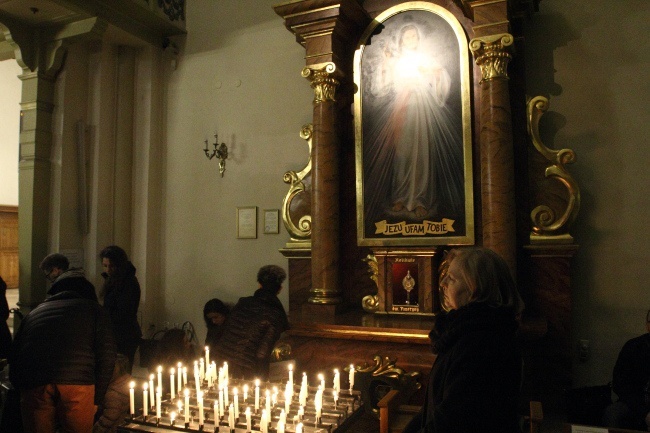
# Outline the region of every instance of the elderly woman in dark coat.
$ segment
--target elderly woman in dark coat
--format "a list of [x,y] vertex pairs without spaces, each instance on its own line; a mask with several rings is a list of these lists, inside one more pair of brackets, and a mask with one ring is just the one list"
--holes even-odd
[[112,245],[103,249],[100,254],[104,271],[101,275],[105,280],[102,290],[104,301],[103,306],[109,313],[117,345],[117,352],[126,355],[129,361],[128,372],[131,373],[135,352],[141,340],[142,333],[137,318],[141,292],[139,283],[135,275],[136,269],[128,259],[126,252],[118,246]]
[[517,316],[524,307],[508,268],[504,260],[493,251],[483,248],[452,249],[447,257],[448,268],[441,284],[443,304],[448,313],[438,316],[430,336],[433,351],[437,356],[431,371],[424,405],[421,411],[411,422],[403,432],[468,433],[519,433],[518,418],[518,409],[521,374],[521,354],[516,340]]

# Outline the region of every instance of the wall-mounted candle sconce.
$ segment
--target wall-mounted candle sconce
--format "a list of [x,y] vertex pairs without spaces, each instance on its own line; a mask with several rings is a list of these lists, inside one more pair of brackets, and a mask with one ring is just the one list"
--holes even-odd
[[213,144],[214,148],[211,154],[208,148],[208,139],[205,140],[205,147],[204,152],[207,158],[210,160],[215,157],[217,157],[219,161],[219,171],[222,178],[224,176],[225,168],[225,161],[228,157],[228,149],[225,143],[218,144],[218,137],[215,133],[215,141]]

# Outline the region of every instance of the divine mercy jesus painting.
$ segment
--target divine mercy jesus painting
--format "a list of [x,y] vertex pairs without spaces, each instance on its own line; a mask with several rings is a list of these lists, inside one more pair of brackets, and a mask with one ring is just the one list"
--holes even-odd
[[355,97],[358,239],[360,245],[423,245],[468,244],[473,242],[473,207],[471,173],[471,129],[469,117],[469,69],[466,37],[458,21],[446,10],[430,3],[410,2],[381,13],[365,34],[355,56],[355,81],[358,91]]

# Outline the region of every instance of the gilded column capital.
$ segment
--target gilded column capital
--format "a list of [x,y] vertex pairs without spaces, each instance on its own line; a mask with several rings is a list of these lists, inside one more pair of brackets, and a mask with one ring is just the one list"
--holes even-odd
[[311,86],[314,91],[314,104],[318,104],[325,101],[335,101],[334,97],[336,90],[340,83],[338,79],[334,77],[337,72],[336,65],[332,62],[328,62],[323,64],[308,66],[304,68],[301,73],[302,77],[306,78],[311,82]]
[[481,68],[482,76],[481,82],[499,78],[508,79],[507,68],[512,56],[509,52],[514,40],[511,34],[506,33],[475,38],[470,41],[469,47],[473,54],[476,64]]

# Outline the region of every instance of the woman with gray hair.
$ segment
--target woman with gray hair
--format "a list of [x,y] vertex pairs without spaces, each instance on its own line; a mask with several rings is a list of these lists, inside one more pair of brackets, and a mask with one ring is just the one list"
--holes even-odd
[[484,248],[458,248],[450,251],[446,258],[447,267],[440,285],[443,306],[447,311],[436,318],[434,327],[430,334],[432,350],[437,356],[431,371],[424,405],[421,411],[409,424],[403,432],[468,433],[472,432],[491,433],[519,433],[518,410],[522,360],[516,337],[518,325],[517,318],[523,309],[523,303],[518,293],[506,262],[494,251]]

